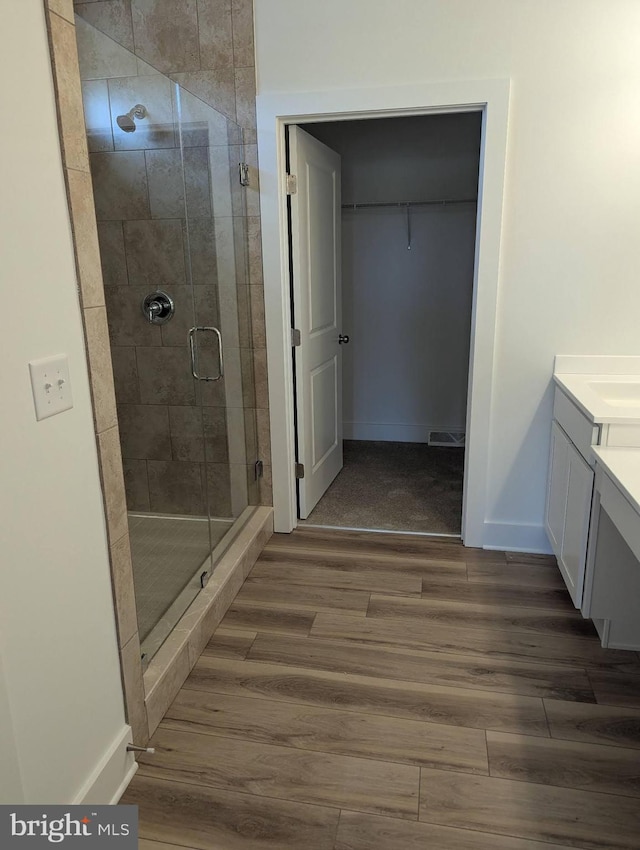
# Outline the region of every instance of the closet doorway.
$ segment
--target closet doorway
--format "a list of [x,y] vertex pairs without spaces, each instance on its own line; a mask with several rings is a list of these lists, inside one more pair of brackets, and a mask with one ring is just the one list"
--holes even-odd
[[301,345],[294,347],[294,359],[297,455],[304,478],[298,479],[298,517],[302,525],[461,536],[464,460],[482,114],[478,112],[310,123],[289,129],[289,171],[296,174],[297,185],[289,200],[293,320],[301,335]]

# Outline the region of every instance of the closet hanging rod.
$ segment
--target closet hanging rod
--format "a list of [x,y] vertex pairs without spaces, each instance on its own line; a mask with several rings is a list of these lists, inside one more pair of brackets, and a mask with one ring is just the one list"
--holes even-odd
[[446,205],[476,203],[476,198],[469,199],[443,199],[424,201],[392,202],[356,203],[342,204],[342,209],[353,209],[391,207],[404,208],[408,207],[433,205],[444,206]]

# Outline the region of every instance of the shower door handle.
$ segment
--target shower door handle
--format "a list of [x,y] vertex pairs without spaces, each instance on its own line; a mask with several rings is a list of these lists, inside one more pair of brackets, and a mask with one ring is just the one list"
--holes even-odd
[[[190,328],[188,335],[192,375],[197,380],[208,382],[219,381],[224,376],[222,338],[219,329],[215,327],[198,326]],[[215,334],[217,338],[218,351],[219,359],[218,374],[214,376],[202,376],[198,374],[196,362],[195,336],[197,332],[211,332]]]

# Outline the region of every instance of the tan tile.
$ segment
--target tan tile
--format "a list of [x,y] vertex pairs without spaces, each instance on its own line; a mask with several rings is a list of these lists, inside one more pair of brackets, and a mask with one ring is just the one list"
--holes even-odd
[[245,448],[246,462],[251,463],[252,459],[259,457],[259,453],[257,433],[256,411],[252,408],[245,408],[243,412],[244,416]]
[[153,734],[190,671],[188,644],[188,637],[185,632],[174,630],[154,657],[144,676],[146,693],[145,702],[150,733]]
[[250,349],[240,349],[241,382],[243,402],[244,408],[256,408],[256,397],[254,373],[254,368],[253,351]]
[[245,285],[239,285],[231,294],[233,298],[229,299],[226,290],[221,290],[221,296],[225,297],[231,309],[233,305],[233,301],[236,301],[236,308],[238,333],[237,337],[231,344],[235,343],[235,347],[251,348],[251,317],[249,295],[249,287]]
[[[175,311],[174,315],[169,322],[161,326],[161,336],[163,347],[174,346],[184,350],[186,369],[190,374],[189,354],[187,350],[188,338],[188,332],[194,325],[215,324],[202,321],[195,314],[194,288],[188,285],[179,285],[168,283],[162,289],[174,300]],[[208,334],[200,334],[198,341],[198,351],[212,343]],[[155,291],[149,284],[147,292]]]
[[249,504],[246,470],[246,462],[230,464],[230,485],[231,507],[231,515],[238,518]]
[[231,0],[198,0],[197,5],[199,33],[200,61],[202,70],[210,70],[224,68],[232,68],[234,63],[232,33]]
[[[212,593],[213,595],[208,604],[201,621],[190,636],[190,669],[194,665],[233,601],[242,584],[243,578],[243,572],[240,564],[236,564],[232,572],[228,575],[223,583],[211,591],[208,584],[203,592]],[[216,572],[210,580],[209,585],[214,580]]]
[[147,0],[131,0],[133,28],[137,56],[163,73],[199,70],[198,16],[196,0],[155,0],[151,3]]
[[246,190],[246,215],[249,217],[260,217],[260,199],[259,195],[260,187],[258,159],[257,144],[253,143],[251,144],[247,143],[244,147],[244,158],[249,166],[249,184]]
[[190,218],[187,223],[188,235],[188,251],[190,263],[191,283],[195,286],[213,287],[217,285],[216,243],[214,222],[213,218]]
[[109,151],[114,149],[113,135],[109,105],[108,85],[106,80],[87,80],[82,83],[82,95],[84,107],[84,115],[88,148],[89,152]]
[[93,182],[96,212],[98,221],[136,219],[150,219],[149,199],[144,151],[119,151],[110,152],[92,153],[90,159]]
[[272,469],[271,465],[265,464],[263,467],[263,474],[259,481],[260,503],[263,506],[273,506],[272,477]]
[[123,468],[127,507],[131,511],[142,511],[146,512],[150,511],[150,503],[147,464],[145,460],[131,460],[123,459]]
[[93,196],[91,176],[86,172],[66,170],[68,186],[75,253],[82,305],[85,309],[104,305],[104,293]]
[[235,68],[236,104],[236,120],[240,127],[256,128],[256,92],[255,67]]
[[118,421],[123,459],[169,460],[172,458],[168,408],[164,405],[146,405],[127,404],[118,406]]
[[47,0],[49,9],[52,12],[61,16],[71,23],[74,23],[74,11],[73,0]]
[[211,197],[209,181],[209,166],[206,148],[187,148],[183,153],[178,149],[149,150],[145,153],[149,190],[149,198],[152,218],[194,218],[211,216]]
[[260,504],[259,489],[259,484],[255,477],[255,466],[252,464],[247,464],[247,488],[249,505],[254,506]]
[[148,287],[150,292],[155,290],[178,285],[184,285],[186,281],[182,224],[181,219],[156,221],[148,220],[124,222],[124,240],[129,280],[131,285]]
[[170,218],[177,219],[185,216],[185,205],[184,182],[181,153],[179,149],[173,148],[163,150],[149,151],[145,156],[149,189],[149,199],[151,214],[154,218]]
[[[116,150],[144,150],[154,148],[172,148],[176,146],[176,136],[174,124],[172,98],[173,83],[165,76],[158,74],[149,76],[112,79],[108,81],[110,112],[114,146]],[[146,117],[135,120],[135,132],[125,132],[118,124],[117,117],[128,114],[138,103],[146,108]]]
[[266,349],[255,349],[253,361],[254,363],[254,374],[256,401],[256,408],[268,409],[269,405],[268,396],[267,368],[266,353]]
[[228,463],[206,463],[206,496],[209,514],[216,517],[232,517],[231,498],[230,468]]
[[111,344],[115,346],[160,346],[162,341],[160,326],[149,323],[142,313],[141,306],[143,299],[150,291],[149,287],[110,286],[105,288],[105,297]]
[[96,431],[99,434],[111,428],[117,424],[113,374],[112,369],[106,311],[104,307],[96,307],[84,311],[84,320],[89,366],[94,418]]
[[264,464],[271,465],[271,460],[270,429],[269,411],[264,409],[259,409],[256,412],[258,447],[258,453]]
[[110,542],[116,542],[128,532],[127,514],[121,454],[118,430],[117,426],[98,434],[99,457],[107,521],[107,528]]
[[136,352],[134,346],[111,346],[111,354],[115,388],[116,400],[117,404],[136,404],[140,402],[137,372]]
[[246,218],[248,250],[249,280],[250,285],[255,286],[263,286],[262,248],[261,239],[261,225],[260,218],[256,216],[252,216]]
[[138,746],[146,746],[149,736],[142,671],[140,656],[140,645],[137,632],[120,651],[120,660],[127,722],[132,727],[133,743]]
[[[169,409],[170,430],[173,460],[200,462],[205,460],[204,447],[203,418],[203,409],[199,406],[191,405],[175,406],[171,405]],[[224,410],[220,408],[213,409],[224,414]]]
[[137,620],[135,594],[133,580],[133,569],[131,559],[131,552],[129,535],[127,534],[110,547],[111,569],[115,608],[116,622],[119,646],[123,648],[137,632]]
[[253,348],[266,348],[265,308],[264,299],[264,290],[262,286],[249,286],[250,293],[251,309],[252,342]]
[[107,36],[130,51],[134,51],[133,31],[131,15],[131,0],[110,0],[110,2],[86,2],[76,3],[75,12],[94,27]]
[[233,42],[234,62],[235,68],[253,66],[255,62],[253,25],[253,5],[252,0],[233,0],[232,5],[233,27]]
[[236,120],[235,79],[234,70],[231,68],[212,71],[205,70],[189,73],[180,73],[172,74],[172,78],[188,91],[202,100],[211,107],[234,121]]
[[196,402],[194,380],[189,370],[186,348],[139,347],[137,351],[138,370],[141,402],[145,404],[161,404],[192,405]]
[[206,507],[203,490],[201,470],[201,463],[174,461],[148,461],[147,465],[149,484],[150,510],[162,513],[172,513],[201,516],[206,515]]
[[128,276],[124,244],[123,225],[122,221],[98,222],[97,228],[101,262],[103,286],[128,286]]
[[101,32],[82,18],[76,17],[76,30],[81,80],[105,79],[116,77],[136,76],[138,71],[138,62],[135,55]]
[[57,95],[64,163],[67,168],[88,171],[88,153],[84,120],[77,47],[74,25],[55,14],[49,17],[55,80]]

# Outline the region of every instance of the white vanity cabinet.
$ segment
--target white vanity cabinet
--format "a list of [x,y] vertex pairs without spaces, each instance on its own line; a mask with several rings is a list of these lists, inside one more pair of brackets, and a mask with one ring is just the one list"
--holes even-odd
[[574,604],[577,608],[581,608],[594,478],[594,472],[588,460],[592,444],[597,444],[600,434],[599,427],[590,422],[560,390],[556,389],[551,441],[547,503],[545,521],[546,529],[560,569]]
[[[629,561],[621,555],[622,547],[608,546],[606,509],[601,523],[601,488],[605,491],[604,501],[611,499],[603,471],[604,457],[613,458],[617,464],[631,463],[630,458],[640,457],[640,357],[557,355],[555,361],[554,380],[555,388],[545,523],[545,527],[561,572],[575,606],[593,619],[604,642],[611,613],[622,605],[623,593],[614,594],[607,584],[616,571],[605,567],[605,556],[594,557],[598,526],[602,525],[607,552],[616,552],[612,557]],[[622,619],[618,618],[614,631],[619,644],[625,642],[620,632]],[[614,448],[614,455],[600,455],[596,464],[596,454]],[[638,500],[638,538],[640,542],[640,496]],[[625,575],[637,575],[631,569]],[[618,454],[626,448],[628,455]],[[626,478],[623,469],[619,476]]]
[[597,625],[603,647],[632,650],[640,650],[640,449],[610,448],[599,448],[594,451],[596,458],[596,478],[582,610],[583,616],[592,618]]

